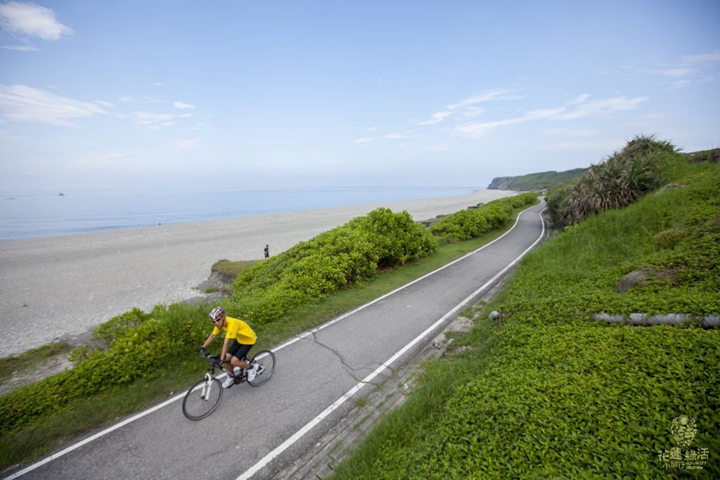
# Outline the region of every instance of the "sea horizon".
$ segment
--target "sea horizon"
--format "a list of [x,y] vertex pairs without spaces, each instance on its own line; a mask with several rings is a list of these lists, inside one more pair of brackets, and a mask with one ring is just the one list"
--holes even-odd
[[192,190],[175,188],[147,189],[143,188],[68,190],[0,191],[0,241],[4,241],[143,227],[155,225],[183,223],[286,212],[446,197],[469,194],[486,188],[473,186],[461,187],[375,187],[371,186],[355,187],[338,186],[334,187],[295,187],[291,189],[248,189],[209,191],[205,189]]

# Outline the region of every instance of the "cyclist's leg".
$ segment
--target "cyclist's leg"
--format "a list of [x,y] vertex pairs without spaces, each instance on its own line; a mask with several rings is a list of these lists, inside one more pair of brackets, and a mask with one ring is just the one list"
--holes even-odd
[[232,366],[237,366],[241,368],[245,369],[249,368],[249,363],[244,360],[249,352],[253,345],[241,344],[235,340],[234,340],[227,352],[231,355],[231,362]]

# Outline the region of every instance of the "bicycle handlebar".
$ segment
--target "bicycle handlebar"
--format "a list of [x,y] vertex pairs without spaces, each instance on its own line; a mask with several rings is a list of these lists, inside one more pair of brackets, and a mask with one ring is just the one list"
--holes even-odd
[[208,353],[201,354],[201,358],[206,358],[210,360],[212,364],[216,365],[216,366],[220,367],[225,363],[229,363],[226,361],[221,361],[219,355],[212,355]]

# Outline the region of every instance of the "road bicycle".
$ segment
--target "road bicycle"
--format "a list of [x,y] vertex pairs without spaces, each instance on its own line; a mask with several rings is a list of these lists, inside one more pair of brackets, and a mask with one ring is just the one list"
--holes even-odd
[[[221,380],[215,375],[215,371],[225,372],[223,365],[228,362],[220,361],[219,356],[213,356],[208,354],[202,356],[210,361],[210,365],[203,379],[194,385],[185,395],[182,406],[184,415],[191,420],[202,420],[214,412],[218,406],[224,391]],[[253,380],[248,380],[246,370],[236,369],[235,385],[246,382],[255,388],[267,382],[274,373],[276,361],[274,353],[268,349],[259,352],[249,360],[243,359],[252,365],[257,364],[258,370]]]

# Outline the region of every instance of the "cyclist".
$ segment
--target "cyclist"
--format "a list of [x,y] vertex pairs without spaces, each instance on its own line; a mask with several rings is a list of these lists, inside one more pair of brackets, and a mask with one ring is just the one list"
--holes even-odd
[[250,364],[243,360],[256,341],[256,334],[247,323],[241,320],[227,316],[222,307],[216,307],[209,314],[209,318],[215,327],[200,349],[200,353],[204,354],[206,349],[221,331],[226,332],[220,360],[229,362],[225,365],[228,377],[223,383],[223,388],[228,388],[234,384],[235,378],[234,367],[247,369],[248,381],[253,381],[258,369],[257,363],[250,368]]

